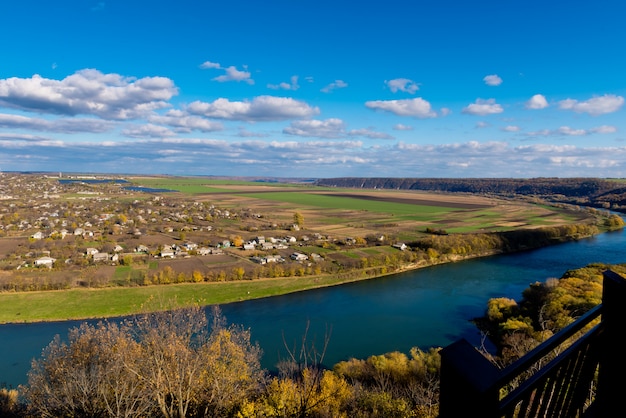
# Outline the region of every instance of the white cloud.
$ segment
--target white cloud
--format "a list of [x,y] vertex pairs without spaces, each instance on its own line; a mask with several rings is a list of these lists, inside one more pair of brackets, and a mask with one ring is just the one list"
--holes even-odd
[[214,81],[222,82],[235,81],[239,82],[243,81],[249,84],[254,84],[254,80],[251,79],[251,73],[248,71],[242,71],[238,70],[235,66],[230,66],[225,69],[226,74],[213,78]]
[[222,68],[220,64],[209,61],[206,61],[200,65],[200,68],[205,69],[220,69]]
[[176,128],[176,132],[190,132],[195,130],[205,132],[219,131],[223,129],[223,125],[220,123],[214,122],[198,116],[190,115],[180,110],[170,110],[164,115],[153,115],[148,118],[148,121],[156,124],[167,125]]
[[591,129],[591,132],[595,133],[606,134],[616,133],[618,129],[614,126],[606,125],[601,125],[603,126],[596,127]]
[[319,113],[319,108],[309,106],[307,103],[290,98],[277,97],[273,96],[259,96],[250,101],[233,101],[223,98],[218,99],[210,103],[198,101],[195,101],[189,104],[186,110],[192,114],[212,118],[232,120],[253,121],[275,121],[310,117]]
[[334,82],[329,84],[320,90],[325,93],[329,93],[337,89],[343,88],[347,88],[348,84],[342,80],[335,80]]
[[409,131],[414,129],[413,126],[402,124],[397,124],[393,126],[394,131],[395,130],[402,131]]
[[379,132],[372,129],[366,128],[361,129],[356,129],[348,131],[347,135],[354,136],[365,137],[371,139],[395,139],[394,137],[388,134],[383,132]]
[[291,90],[298,90],[300,86],[298,84],[298,77],[299,76],[295,75],[290,78],[290,82],[289,83],[285,82],[282,82],[278,84],[268,84],[267,87],[271,89],[278,90],[278,89]]
[[413,98],[415,99],[395,100],[390,100],[384,101],[380,100],[374,101],[369,101],[365,103],[365,106],[371,109],[391,112],[400,116],[409,116],[419,118],[432,118],[437,117],[437,113],[433,111],[429,102],[421,98]]
[[492,86],[498,86],[504,81],[498,75],[494,74],[490,75],[488,75],[483,78],[483,80],[487,85]]
[[73,133],[100,133],[109,131],[113,129],[115,125],[113,122],[90,118],[64,118],[53,120],[42,119],[10,114],[0,114],[0,127],[11,129],[25,129],[41,131],[64,133],[72,134]]
[[488,100],[480,99],[476,99],[475,103],[471,104],[464,108],[463,107],[462,113],[474,115],[478,115],[483,116],[491,114],[498,114],[503,112],[503,108],[498,104],[496,103],[495,99],[486,99]]
[[387,81],[386,82],[388,88],[394,93],[399,91],[406,92],[412,94],[419,90],[419,86],[413,81],[409,79],[403,78],[399,78]]
[[559,102],[559,109],[570,110],[579,113],[586,113],[590,115],[595,116],[603,114],[612,113],[620,109],[624,103],[624,97],[610,94],[607,95],[594,97],[586,101],[580,101],[573,99],[567,99]]
[[344,123],[341,119],[333,118],[323,120],[304,120],[292,122],[290,126],[284,129],[283,133],[293,135],[309,137],[332,138],[339,138],[344,136]]
[[502,128],[502,130],[506,132],[518,132],[522,129],[518,126],[513,125],[509,125]]
[[528,109],[543,109],[547,107],[548,107],[548,103],[544,95],[538,94],[536,94],[530,98],[526,103],[525,107]]
[[[0,133],[0,162],[3,170],[27,171],[31,170],[58,171],[58,161],[64,161],[64,171],[82,172],[87,165],[94,172],[123,173],[167,173],[183,175],[210,173],[241,176],[326,177],[353,175],[367,176],[375,172],[377,176],[400,177],[546,177],[626,177],[626,147],[589,147],[537,144],[515,147],[505,142],[480,143],[475,141],[440,145],[387,142],[369,146],[358,140],[326,140],[296,141],[226,140],[169,137],[150,139],[159,132],[146,129],[142,132],[146,139],[134,138],[113,144],[106,142],[62,142],[39,136]],[[209,171],[198,171],[200,167],[207,167],[207,161],[211,162]],[[133,133],[141,136],[141,129]]]
[[589,134],[586,130],[582,129],[574,129],[568,126],[562,126],[556,131],[561,134],[571,136],[581,136]]
[[593,134],[611,134],[617,132],[617,128],[613,126],[607,125],[603,125],[601,126],[588,129],[578,129],[572,128],[568,126],[562,126],[555,130],[544,129],[539,131],[531,132],[527,135],[536,137],[539,136],[557,136],[561,135],[574,136],[583,136]]
[[170,79],[163,77],[148,77],[137,79],[116,74],[104,74],[94,69],[83,69],[61,80],[47,79],[35,74],[32,78],[10,78],[0,80],[0,105],[16,109],[33,112],[68,115],[89,114],[108,119],[132,119],[144,116],[157,109],[161,109],[169,106],[168,100],[179,92]]
[[161,138],[166,137],[175,136],[174,132],[164,127],[151,124],[147,124],[145,125],[137,126],[133,126],[126,129],[122,130],[122,135],[134,138]]
[[282,130],[284,134],[308,137],[314,137],[332,139],[342,138],[347,136],[356,137],[363,137],[371,139],[394,139],[394,137],[386,133],[380,132],[370,128],[355,129],[346,131],[344,122],[340,119],[334,118],[323,120],[304,120],[291,122],[290,126]]

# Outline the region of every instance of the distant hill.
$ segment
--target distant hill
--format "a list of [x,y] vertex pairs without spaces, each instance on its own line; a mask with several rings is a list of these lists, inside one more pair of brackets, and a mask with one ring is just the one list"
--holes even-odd
[[315,184],[321,186],[352,188],[378,189],[417,190],[427,191],[484,194],[503,196],[529,196],[538,197],[552,201],[575,204],[626,212],[626,180],[591,178],[533,178],[527,179],[505,178],[368,178],[346,177],[337,178],[318,179]]

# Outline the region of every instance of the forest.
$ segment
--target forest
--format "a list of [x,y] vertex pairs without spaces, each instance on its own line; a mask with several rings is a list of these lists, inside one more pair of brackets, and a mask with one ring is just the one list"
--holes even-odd
[[[326,341],[317,346],[307,339],[306,329],[299,345],[290,349],[289,354],[272,375],[260,367],[261,348],[250,342],[250,331],[235,324],[229,324],[217,308],[208,317],[206,311],[197,306],[138,315],[121,323],[103,321],[95,325],[82,325],[70,330],[67,340],[55,339],[32,364],[27,384],[16,389],[0,388],[0,415],[11,417],[240,417],[411,417],[434,418],[438,413],[440,356],[437,347],[424,351],[414,347],[409,353],[394,352],[341,362],[328,369],[322,366]],[[495,298],[488,301],[483,317],[475,319],[476,324],[497,347],[496,353],[483,350],[484,355],[500,368],[506,366],[590,309],[601,302],[602,272],[609,269],[626,276],[626,264],[614,265],[592,264],[582,268],[565,272],[561,277],[531,284],[523,293],[519,302],[505,298]]]

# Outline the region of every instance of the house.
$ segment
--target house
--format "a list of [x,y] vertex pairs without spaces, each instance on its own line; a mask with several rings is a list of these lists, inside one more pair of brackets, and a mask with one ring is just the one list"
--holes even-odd
[[143,245],[140,245],[135,248],[135,252],[142,253],[149,253],[149,248],[147,246]]
[[291,259],[297,261],[304,261],[308,260],[308,256],[305,255],[305,254],[297,252],[293,253],[290,256]]
[[201,247],[197,250],[197,254],[200,255],[207,255],[211,254],[211,249],[207,247]]
[[254,250],[255,248],[255,243],[253,242],[248,242],[243,244],[243,250]]
[[93,256],[99,252],[99,250],[95,248],[91,247],[90,247],[85,250],[85,254],[88,256]]
[[93,261],[96,262],[105,262],[109,261],[109,254],[107,253],[103,253],[99,252],[95,254],[93,254]]
[[41,231],[35,232],[37,233],[32,234],[30,238],[38,240],[43,239],[45,237],[43,233]]
[[406,244],[402,243],[395,243],[397,244],[393,244],[392,247],[399,249],[402,251],[406,250],[407,248]]
[[34,264],[36,265],[34,266],[43,266],[51,268],[56,260],[56,259],[46,256],[45,257],[41,257],[35,260]]
[[166,245],[164,246],[163,246],[159,254],[160,257],[165,258],[174,258],[175,256],[175,252],[173,248],[173,247]]

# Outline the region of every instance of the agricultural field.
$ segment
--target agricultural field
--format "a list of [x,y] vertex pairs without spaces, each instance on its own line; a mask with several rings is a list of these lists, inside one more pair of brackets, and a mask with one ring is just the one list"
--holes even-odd
[[304,216],[306,229],[341,236],[362,236],[381,233],[413,239],[421,236],[426,228],[444,229],[450,233],[485,232],[559,225],[582,221],[590,218],[589,212],[568,210],[514,200],[506,200],[468,194],[446,194],[411,191],[347,189],[330,188],[293,184],[265,184],[196,179],[192,182],[175,178],[158,179],[132,179],[133,183],[144,186],[174,190],[191,195],[199,201],[210,201],[217,205],[234,209],[246,208],[254,212],[269,213],[275,222],[288,222],[293,219],[293,212],[299,212]]

